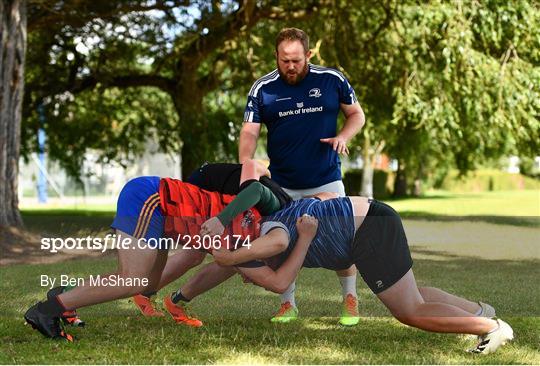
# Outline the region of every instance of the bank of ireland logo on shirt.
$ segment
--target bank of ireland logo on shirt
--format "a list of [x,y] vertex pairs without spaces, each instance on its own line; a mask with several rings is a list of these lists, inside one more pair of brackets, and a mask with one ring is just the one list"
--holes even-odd
[[296,103],[297,108],[303,108],[304,104],[303,102],[299,102],[301,103]]
[[313,97],[318,98],[322,96],[321,92],[319,88],[312,88],[309,92],[309,97]]

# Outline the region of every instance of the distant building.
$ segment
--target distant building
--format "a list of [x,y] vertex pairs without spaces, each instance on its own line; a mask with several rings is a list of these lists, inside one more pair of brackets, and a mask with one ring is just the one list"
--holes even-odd
[[[137,159],[135,164],[126,168],[117,163],[98,163],[98,153],[89,151],[86,155],[81,173],[82,186],[77,184],[74,179],[70,178],[58,164],[50,161],[46,164],[45,173],[47,180],[49,197],[51,201],[56,202],[72,203],[73,201],[84,200],[86,196],[101,196],[108,201],[115,201],[124,184],[129,180],[137,176],[148,175],[174,177],[181,178],[181,158],[161,153],[155,143],[149,141],[146,151],[143,156]],[[39,161],[33,154],[26,164],[22,158],[19,165],[19,201],[21,205],[37,203],[37,178],[40,173]]]

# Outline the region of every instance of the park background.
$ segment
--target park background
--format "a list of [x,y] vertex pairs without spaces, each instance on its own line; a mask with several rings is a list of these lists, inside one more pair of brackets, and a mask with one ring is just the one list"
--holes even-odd
[[[540,8],[535,1],[246,1],[36,1],[2,0],[0,11],[2,21],[0,141],[0,270],[2,363],[526,363],[539,364],[540,194]],[[274,69],[274,36],[285,26],[301,27],[310,35],[313,63],[335,68],[346,74],[366,114],[366,125],[349,145],[351,156],[342,162],[347,193],[373,196],[390,203],[404,217],[419,283],[439,286],[464,296],[494,304],[500,316],[514,326],[517,341],[493,355],[482,359],[462,352],[472,341],[457,336],[428,334],[405,327],[390,318],[363,284],[359,284],[361,324],[351,330],[337,327],[339,297],[336,277],[324,270],[304,270],[300,276],[298,298],[302,319],[297,326],[276,327],[267,322],[278,302],[277,297],[244,285],[236,278],[194,302],[193,309],[207,324],[201,332],[180,327],[163,320],[142,319],[127,300],[80,310],[90,324],[89,329],[72,331],[80,340],[74,345],[55,344],[22,326],[22,314],[29,305],[43,297],[38,274],[91,274],[114,269],[114,256],[88,252],[49,254],[39,250],[40,237],[104,235],[113,216],[118,192],[129,178],[145,174],[184,177],[204,161],[236,161],[238,137],[248,90],[255,80]],[[264,136],[260,138],[256,157],[265,161]]]

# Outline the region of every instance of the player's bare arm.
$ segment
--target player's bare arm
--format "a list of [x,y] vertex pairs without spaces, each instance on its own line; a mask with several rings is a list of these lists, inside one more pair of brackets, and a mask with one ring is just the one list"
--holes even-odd
[[[295,246],[289,257],[278,269],[274,271],[270,267],[266,266],[255,268],[239,268],[242,274],[252,280],[255,284],[273,292],[279,293],[283,293],[295,279],[303,263],[310,245],[317,232],[318,224],[317,219],[311,216],[304,216],[297,219],[296,225],[298,232],[298,238]],[[281,229],[275,229],[274,231],[285,231]]]
[[242,163],[248,159],[252,159],[255,153],[258,138],[260,133],[261,125],[260,123],[244,122],[240,133],[239,146],[239,162]]
[[317,198],[322,201],[328,200],[331,199],[338,198],[339,196],[337,193],[333,192],[319,192],[313,195],[304,196],[304,198]]
[[224,266],[233,266],[238,264],[260,259],[268,258],[278,254],[286,250],[289,240],[287,233],[282,228],[277,228],[272,230],[268,233],[252,241],[250,247],[242,247],[234,251],[229,251],[225,249],[217,250],[213,251],[214,258],[217,263]]
[[348,155],[349,151],[346,144],[358,133],[365,123],[365,115],[359,103],[357,102],[349,105],[341,103],[340,107],[346,119],[343,127],[336,137],[322,139],[319,141],[332,145],[333,149],[340,154]]

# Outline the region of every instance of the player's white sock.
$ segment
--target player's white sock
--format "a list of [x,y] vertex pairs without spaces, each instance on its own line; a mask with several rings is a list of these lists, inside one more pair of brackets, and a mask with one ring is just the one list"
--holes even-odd
[[356,274],[353,275],[344,277],[338,276],[341,286],[343,299],[345,299],[348,294],[352,294],[355,297],[357,297],[356,286]]
[[295,282],[292,282],[291,284],[284,293],[280,295],[281,300],[281,304],[285,303],[288,301],[294,307],[296,307],[295,298]]

